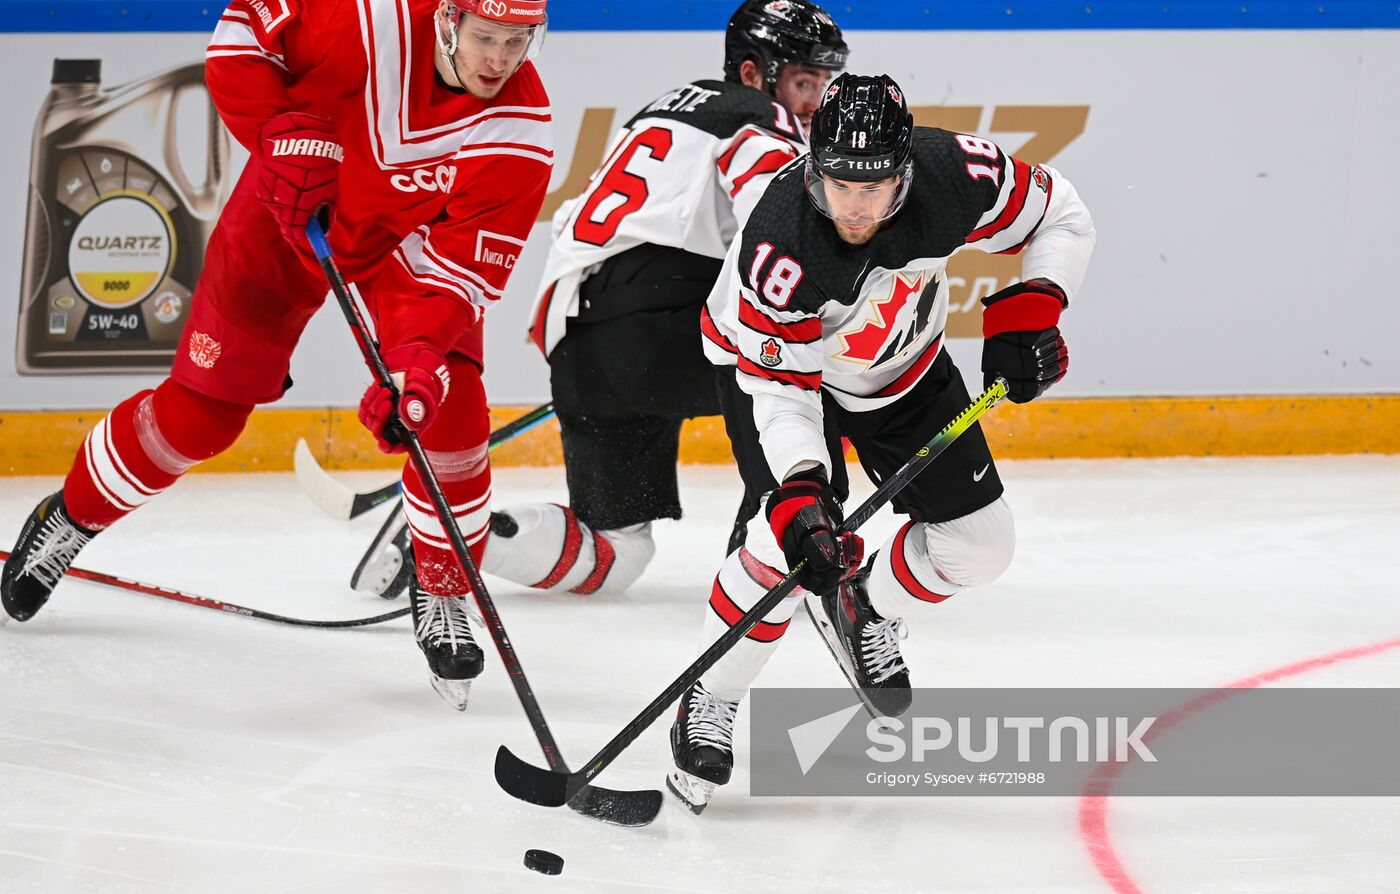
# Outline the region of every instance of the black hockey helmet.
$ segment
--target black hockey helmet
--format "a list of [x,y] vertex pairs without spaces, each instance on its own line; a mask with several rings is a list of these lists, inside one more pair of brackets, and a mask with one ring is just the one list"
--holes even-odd
[[873,182],[896,177],[897,194],[883,219],[893,216],[906,199],[912,179],[913,118],[901,89],[889,75],[867,76],[844,74],[832,81],[813,119],[806,173],[809,195],[822,213],[832,216],[823,185],[823,176],[842,181]]
[[839,72],[845,69],[849,52],[839,27],[828,13],[810,0],[745,0],[731,18],[726,29],[724,69],[726,80],[739,82],[742,63],[751,58],[757,63],[771,91],[784,65],[798,64]]

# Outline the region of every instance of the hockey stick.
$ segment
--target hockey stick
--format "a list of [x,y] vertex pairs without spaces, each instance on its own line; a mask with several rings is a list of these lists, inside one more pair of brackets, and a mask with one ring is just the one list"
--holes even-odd
[[[805,558],[767,593],[592,758],[581,771],[566,774],[552,767],[548,770],[526,763],[504,746],[498,749],[495,767],[496,782],[507,792],[518,799],[544,806],[557,807],[567,802],[605,768],[669,707],[684,692],[797,587],[797,581],[806,565]],[[845,521],[842,531],[856,531],[900,491],[920,472],[984,414],[1007,396],[1007,383],[999,378],[924,446],[900,469],[886,480]]]
[[397,496],[400,492],[401,480],[397,479],[381,488],[365,493],[358,493],[336,480],[319,465],[304,439],[299,438],[294,449],[294,471],[301,490],[321,511],[338,520],[350,520]]
[[[563,774],[569,773],[516,653],[429,461],[417,433],[401,426],[398,432],[426,488],[456,557],[471,586],[477,604],[531,727],[550,767]],[[354,335],[366,362],[381,385],[397,398],[397,388],[369,329],[333,259],[330,247],[319,221],[313,218],[307,227],[307,235],[320,265]],[[650,822],[660,811],[663,795],[657,790],[623,791],[577,786],[568,801],[573,809],[587,816],[621,825],[643,825]]]
[[[326,514],[341,520],[353,519],[398,496],[401,489],[401,480],[397,479],[381,488],[364,493],[356,492],[335,479],[319,464],[303,439],[299,439],[294,451],[294,468],[298,483],[309,499]],[[491,433],[488,442],[488,449],[494,449],[546,422],[554,413],[553,403],[548,403],[532,410]]]
[[[192,605],[214,609],[224,612],[293,626],[321,628],[346,628],[361,627],[390,621],[408,614],[410,609],[404,608],[376,616],[338,621],[323,621],[293,618],[187,593],[182,591],[122,578],[111,574],[73,567],[67,570],[66,575],[82,580],[102,585],[163,598]],[[0,561],[8,561],[11,556],[8,552],[0,551]]]

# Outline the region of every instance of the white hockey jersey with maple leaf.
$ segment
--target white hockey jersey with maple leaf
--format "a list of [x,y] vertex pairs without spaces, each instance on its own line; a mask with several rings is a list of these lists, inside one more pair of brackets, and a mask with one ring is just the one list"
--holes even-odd
[[734,365],[739,386],[754,397],[755,422],[771,469],[779,482],[797,465],[813,461],[831,469],[822,432],[822,391],[851,412],[877,409],[896,401],[919,381],[942,350],[948,310],[947,263],[956,252],[970,248],[993,253],[1024,253],[1022,277],[1053,280],[1072,299],[1082,284],[1094,241],[1092,219],[1071,183],[1051,167],[1024,163],[985,138],[922,127],[914,129],[913,181],[905,206],[869,243],[859,246],[846,245],[806,195],[803,162],[792,163],[774,178],[731,247],[701,319],[707,357],[717,365]]

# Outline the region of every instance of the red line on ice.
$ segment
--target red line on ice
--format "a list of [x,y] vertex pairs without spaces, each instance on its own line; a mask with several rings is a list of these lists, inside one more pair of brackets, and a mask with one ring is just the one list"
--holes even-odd
[[[1081,839],[1099,873],[1116,894],[1143,894],[1143,890],[1133,879],[1114,848],[1108,828],[1107,813],[1108,799],[1112,788],[1124,765],[1104,763],[1096,769],[1080,799],[1079,824]],[[1251,689],[1347,661],[1371,656],[1391,649],[1400,648],[1400,639],[1393,639],[1299,661],[1228,684],[1221,689]],[[1162,716],[1154,726],[1154,732],[1165,730],[1193,714],[1212,706],[1227,697],[1228,693],[1216,692],[1196,699]]]

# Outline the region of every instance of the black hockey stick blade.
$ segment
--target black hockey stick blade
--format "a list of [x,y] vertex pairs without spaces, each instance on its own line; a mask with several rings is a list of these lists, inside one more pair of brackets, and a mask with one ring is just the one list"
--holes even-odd
[[615,825],[629,827],[645,826],[654,820],[660,812],[663,802],[663,796],[660,790],[622,791],[587,785],[568,801],[568,806],[576,812]]
[[621,791],[589,785],[581,773],[561,773],[538,767],[523,761],[502,745],[498,750],[495,766],[496,780],[503,790],[517,798],[540,806],[557,807],[566,804],[578,813],[621,826],[635,827],[647,825],[660,813],[664,795],[658,790]]
[[526,762],[515,755],[505,746],[499,746],[495,763],[495,775],[498,785],[509,794],[521,800],[547,807],[560,807],[567,803],[588,784],[580,773],[562,773],[539,767]]

